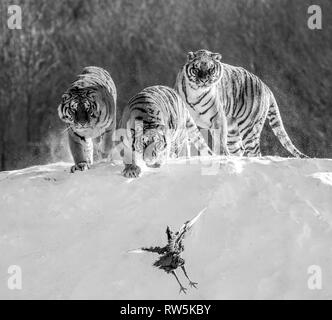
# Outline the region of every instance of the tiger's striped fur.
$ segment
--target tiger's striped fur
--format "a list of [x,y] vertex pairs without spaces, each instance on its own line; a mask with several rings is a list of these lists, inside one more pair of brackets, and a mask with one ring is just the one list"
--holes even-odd
[[85,68],[82,73],[78,78],[67,90],[62,96],[62,100],[58,108],[58,113],[61,120],[66,123],[68,127],[69,143],[70,148],[75,164],[70,171],[74,172],[76,170],[85,170],[89,168],[93,162],[93,142],[97,145],[98,154],[105,157],[109,155],[113,145],[112,140],[116,125],[116,103],[117,95],[115,85],[109,73],[102,68],[90,66]]
[[141,171],[140,167],[137,164],[137,154],[141,155],[147,166],[152,167],[159,167],[166,161],[168,157],[178,157],[183,147],[190,141],[203,154],[207,155],[210,151],[183,102],[179,95],[173,89],[163,86],[153,86],[145,89],[133,97],[129,102],[127,107],[124,111],[122,119],[122,125],[126,130],[127,134],[124,142],[125,148],[124,162],[125,166],[123,173],[126,177],[137,177]]
[[[210,130],[222,127],[221,142],[222,146],[234,155],[260,156],[260,136],[264,123],[267,117],[271,128],[282,144],[294,157],[306,157],[293,144],[285,131],[276,101],[272,92],[260,79],[243,68],[221,63],[221,55],[217,53],[212,53],[206,50],[200,50],[194,53],[188,53],[188,60],[177,76],[175,88],[186,103],[187,108],[194,119],[198,127]],[[227,135],[227,148],[224,140]]]

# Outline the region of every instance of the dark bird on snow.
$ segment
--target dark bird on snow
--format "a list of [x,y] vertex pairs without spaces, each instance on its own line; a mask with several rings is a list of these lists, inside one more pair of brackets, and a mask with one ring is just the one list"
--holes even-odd
[[181,256],[184,249],[183,241],[187,232],[191,229],[194,224],[205,211],[206,207],[196,216],[191,220],[184,223],[180,230],[175,233],[167,226],[166,233],[168,242],[166,246],[162,247],[155,247],[145,248],[145,247],[138,249],[129,251],[129,253],[135,253],[150,252],[158,254],[162,256],[152,265],[154,266],[165,271],[165,272],[173,274],[180,286],[180,293],[182,292],[186,293],[187,288],[182,285],[177,275],[175,270],[180,266],[183,271],[185,276],[189,281],[189,286],[196,288],[198,283],[191,281],[186,271],[185,266],[185,260]]

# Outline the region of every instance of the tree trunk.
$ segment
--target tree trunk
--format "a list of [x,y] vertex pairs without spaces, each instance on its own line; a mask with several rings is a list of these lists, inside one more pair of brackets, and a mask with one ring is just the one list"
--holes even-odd
[[5,154],[5,150],[2,150],[0,164],[0,171],[5,171],[6,169],[6,161]]
[[2,171],[6,170],[6,151],[5,134],[5,128],[3,127],[0,133],[1,133],[1,148],[0,165],[0,171]]
[[31,96],[30,92],[28,92],[27,96],[27,100],[26,117],[27,120],[26,125],[26,137],[27,143],[28,145],[31,141],[31,116],[32,118],[31,111]]

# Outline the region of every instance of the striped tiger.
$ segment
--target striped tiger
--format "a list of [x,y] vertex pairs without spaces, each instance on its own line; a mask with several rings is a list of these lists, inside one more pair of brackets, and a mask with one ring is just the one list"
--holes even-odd
[[215,140],[214,150],[219,143],[225,154],[252,156],[261,156],[260,145],[260,137],[264,123],[267,117],[274,133],[278,138],[283,146],[295,157],[306,157],[292,143],[284,128],[277,103],[271,90],[256,76],[241,67],[237,67],[222,63],[220,54],[204,50],[188,53],[187,61],[178,74],[176,81],[175,88],[186,103],[187,108],[194,119],[198,127],[210,130],[212,136],[215,130],[222,141]]
[[116,125],[116,103],[117,95],[115,85],[109,73],[105,70],[98,67],[91,66],[85,68],[78,78],[67,90],[62,96],[62,100],[58,107],[58,113],[61,120],[67,124],[70,148],[75,164],[71,169],[71,172],[88,170],[93,163],[93,144],[97,145],[97,149],[100,155],[108,157],[113,145],[112,140]]
[[125,147],[124,158],[125,167],[122,174],[126,177],[138,177],[141,172],[141,168],[137,165],[138,154],[148,167],[157,168],[161,166],[169,157],[173,158],[179,156],[185,146],[189,146],[188,141],[194,144],[197,149],[203,154],[212,154],[204,139],[201,135],[188,111],[179,95],[172,89],[165,86],[152,86],[145,89],[136,95],[129,101],[122,118],[122,127],[126,129],[126,136],[123,142]]

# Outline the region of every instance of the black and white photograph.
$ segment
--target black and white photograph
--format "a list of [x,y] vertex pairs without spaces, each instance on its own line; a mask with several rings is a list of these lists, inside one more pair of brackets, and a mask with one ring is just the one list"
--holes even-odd
[[[214,307],[207,301],[234,300],[332,300],[332,1],[326,0],[0,0],[0,300],[105,300],[121,302],[114,313],[122,317],[142,315],[148,318],[163,315],[210,315]],[[163,301],[163,307],[148,306],[147,301]]]

